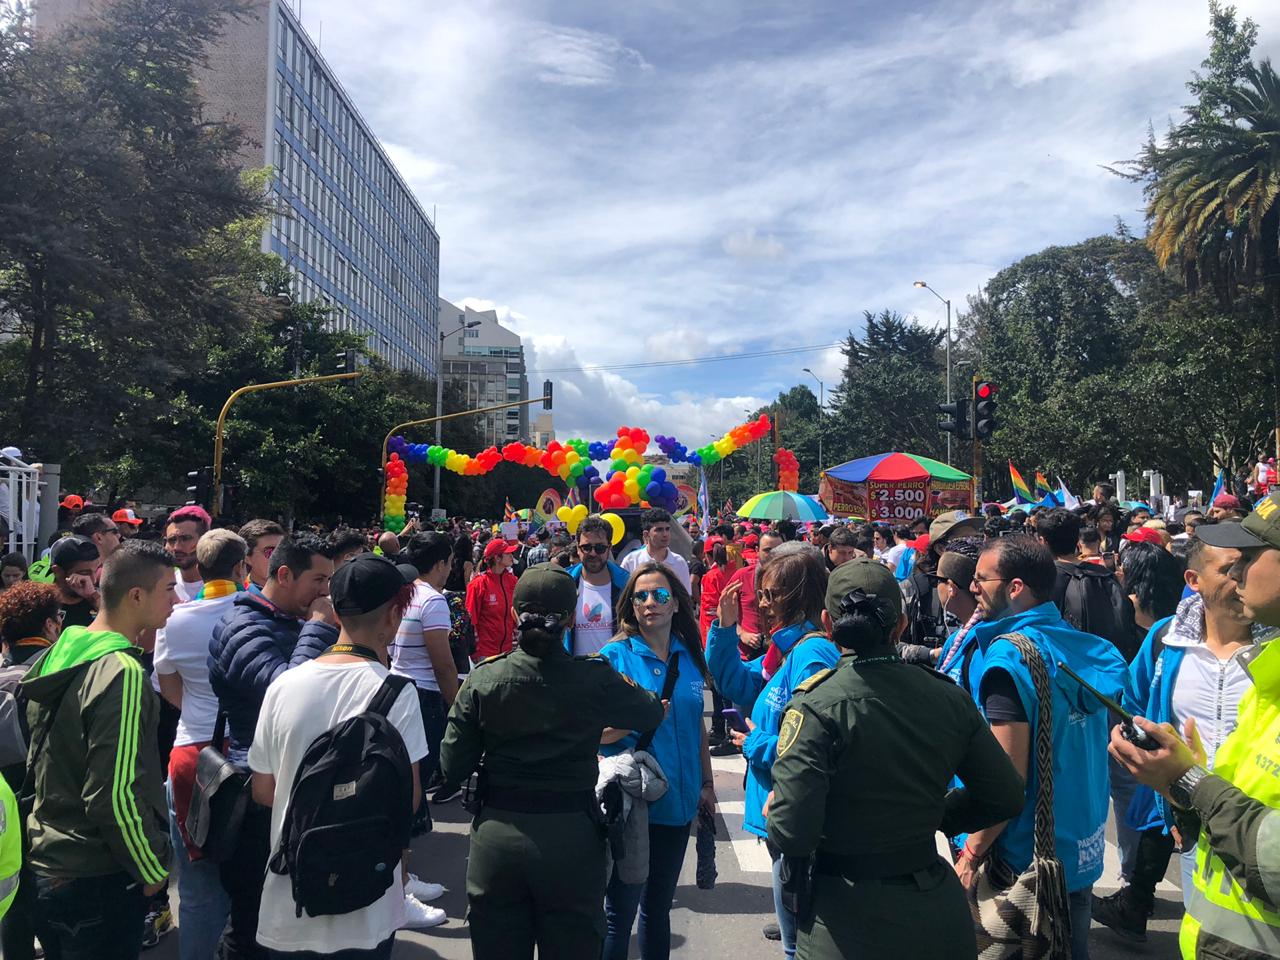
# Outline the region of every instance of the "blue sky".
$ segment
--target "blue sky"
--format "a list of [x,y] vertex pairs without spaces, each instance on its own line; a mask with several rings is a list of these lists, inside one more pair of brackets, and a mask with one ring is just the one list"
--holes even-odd
[[[1159,132],[1189,99],[1184,84],[1207,52],[1208,5],[1200,0],[1106,0],[921,3],[695,0],[664,2],[421,0],[305,0],[302,19],[328,59],[427,210],[435,207],[442,240],[441,294],[454,302],[494,308],[523,337],[540,371],[587,365],[579,374],[556,373],[556,426],[560,437],[601,438],[622,423],[678,436],[691,447],[743,420],[743,411],[808,378],[800,369],[811,365],[832,385],[839,377],[839,351],[654,370],[593,371],[590,364],[619,364],[834,342],[858,324],[863,310],[894,309],[940,325],[943,305],[911,283],[919,277],[959,305],[1005,265],[1045,247],[1111,231],[1117,217],[1142,230],[1141,193],[1102,167],[1135,155],[1151,122]],[[1258,55],[1280,58],[1280,4],[1243,0],[1236,6],[1260,24]]]

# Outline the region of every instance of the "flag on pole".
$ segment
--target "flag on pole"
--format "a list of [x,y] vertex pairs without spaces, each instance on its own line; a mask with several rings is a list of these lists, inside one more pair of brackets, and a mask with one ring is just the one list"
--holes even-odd
[[1075,510],[1080,506],[1080,502],[1078,498],[1071,494],[1064,481],[1059,476],[1058,480],[1059,486],[1059,495],[1062,505],[1070,510]]
[[1032,492],[1010,459],[1009,464],[1009,469],[1011,481],[1017,503],[1030,505],[1037,503]]
[[508,497],[505,502],[504,517],[504,522],[509,522],[516,519],[516,515]]
[[1211,506],[1220,494],[1224,492],[1225,484],[1225,468],[1221,468],[1218,474],[1211,494],[1207,506]]
[[728,517],[736,516],[736,509],[731,498],[726,499],[724,507],[724,515]]
[[700,525],[704,538],[710,528],[710,514],[708,489],[705,470],[699,467],[700,483],[697,500],[700,517]]
[[1040,470],[1037,470],[1035,477],[1035,495],[1043,500],[1046,495],[1053,495],[1054,492],[1048,481]]
[[581,496],[579,488],[575,485],[572,485],[564,502],[566,506],[571,507],[578,505],[581,501]]

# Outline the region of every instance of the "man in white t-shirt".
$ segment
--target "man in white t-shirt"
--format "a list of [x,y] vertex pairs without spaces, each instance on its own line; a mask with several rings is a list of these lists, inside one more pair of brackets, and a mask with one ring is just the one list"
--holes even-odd
[[201,535],[194,550],[203,587],[203,598],[179,604],[157,635],[154,656],[154,675],[162,696],[181,712],[169,761],[167,788],[171,836],[177,868],[182,920],[179,936],[179,952],[182,959],[214,956],[229,913],[229,897],[220,881],[219,864],[203,859],[184,828],[194,788],[198,752],[212,741],[219,703],[209,682],[209,645],[215,625],[229,612],[246,574],[247,543],[233,531],[218,528]]
[[647,562],[653,561],[661,563],[668,567],[688,592],[692,592],[690,570],[686,559],[670,549],[671,535],[671,517],[668,511],[658,508],[651,508],[643,513],[641,519],[642,531],[645,545],[625,556],[620,566],[630,574]]
[[583,520],[577,531],[578,549],[582,562],[568,571],[578,583],[578,597],[573,625],[567,641],[567,648],[572,655],[579,656],[597,653],[615,634],[615,607],[617,599],[628,579],[628,573],[609,558],[613,529],[604,519],[593,515]]
[[[277,850],[292,788],[301,760],[316,738],[348,719],[364,712],[388,675],[388,646],[410,601],[417,570],[370,553],[351,560],[333,573],[329,594],[342,624],[339,642],[315,659],[283,673],[267,689],[249,755],[254,800],[271,808],[271,849]],[[384,896],[365,908],[339,915],[297,916],[290,877],[268,870],[262,894],[257,935],[257,943],[285,957],[301,953],[389,959],[396,930],[406,925],[425,926],[443,922],[444,913],[405,896],[402,874],[398,870]],[[402,737],[412,766],[414,809],[421,800],[421,789],[416,763],[428,753],[417,696],[407,687],[396,701],[388,718]],[[411,916],[415,904],[426,912],[422,918]]]

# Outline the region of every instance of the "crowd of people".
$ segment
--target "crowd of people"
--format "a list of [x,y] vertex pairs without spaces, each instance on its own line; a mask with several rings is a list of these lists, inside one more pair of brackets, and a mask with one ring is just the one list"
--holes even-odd
[[[169,885],[180,895],[180,957],[389,957],[397,930],[445,924],[440,883],[407,872],[409,838],[431,833],[431,805],[463,800],[473,815],[467,873],[469,937],[475,957],[626,958],[635,937],[644,960],[671,954],[670,912],[693,831],[715,833],[714,757],[741,756],[745,772],[744,829],[769,849],[776,919],[761,932],[786,957],[972,957],[999,938],[991,906],[1033,876],[1035,933],[1062,957],[1088,958],[1091,920],[1132,941],[1143,941],[1158,885],[1176,852],[1182,874],[1184,957],[1280,955],[1280,665],[1270,643],[1280,624],[1280,496],[1263,487],[1218,496],[1208,509],[1123,510],[1103,483],[1082,506],[945,513],[910,524],[713,521],[704,528],[654,508],[627,517],[624,530],[593,514],[570,530],[456,521],[402,531],[285,529],[271,519],[218,528],[200,506],[179,507],[153,532],[128,509],[98,513],[65,500],[67,529],[33,565],[20,553],[0,559],[0,792],[7,814],[0,859],[0,944],[6,958],[134,957],[173,930]],[[1108,811],[1114,812],[1125,886],[1099,898]],[[950,859],[938,856],[937,830],[950,837]]]

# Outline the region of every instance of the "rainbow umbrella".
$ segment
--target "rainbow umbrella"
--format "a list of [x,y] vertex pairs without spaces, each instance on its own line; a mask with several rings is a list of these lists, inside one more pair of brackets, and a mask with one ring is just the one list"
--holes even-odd
[[775,490],[759,494],[746,501],[737,511],[738,516],[753,519],[814,521],[825,520],[830,517],[825,509],[815,498],[792,492]]
[[863,483],[869,480],[883,481],[927,480],[962,481],[971,479],[969,475],[938,461],[922,456],[897,452],[891,452],[857,459],[826,470],[827,475],[841,481],[853,483]]

